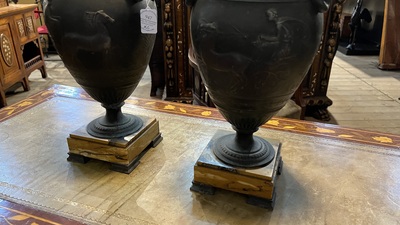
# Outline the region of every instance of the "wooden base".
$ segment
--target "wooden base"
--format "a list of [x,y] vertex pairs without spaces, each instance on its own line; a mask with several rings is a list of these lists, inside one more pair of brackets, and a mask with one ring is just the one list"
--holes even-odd
[[275,153],[274,160],[266,166],[254,169],[236,168],[225,164],[217,159],[213,152],[213,145],[216,139],[224,135],[232,133],[233,132],[222,131],[218,131],[212,138],[194,166],[194,175],[193,184],[190,190],[205,194],[214,194],[214,188],[219,188],[248,195],[248,199],[247,203],[255,205],[260,207],[273,209],[275,197],[275,184],[277,176],[281,173],[283,163],[280,154],[281,145],[278,141],[270,139],[265,139],[274,147]]
[[340,42],[338,46],[338,50],[344,54],[347,55],[379,55],[380,48],[379,45],[372,43],[356,43],[354,49],[349,49],[347,48],[348,44],[348,42]]
[[111,170],[129,174],[139,163],[140,158],[146,153],[149,148],[157,146],[162,140],[161,134],[159,131],[159,122],[154,118],[139,116],[143,121],[144,125],[139,131],[131,135],[121,139],[103,139],[94,137],[88,134],[86,130],[86,125],[73,132],[67,140],[69,148],[69,153],[68,161],[72,161],[82,163],[86,163],[90,158],[112,163],[111,164]]

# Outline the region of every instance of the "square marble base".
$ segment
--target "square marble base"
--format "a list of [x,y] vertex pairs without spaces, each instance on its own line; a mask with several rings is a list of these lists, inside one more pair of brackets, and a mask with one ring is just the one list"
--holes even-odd
[[120,139],[105,139],[93,137],[86,132],[86,125],[71,133],[67,139],[69,150],[68,154],[69,154],[68,160],[83,163],[87,162],[90,158],[112,163],[111,164],[111,169],[119,172],[130,173],[138,164],[140,159],[150,147],[155,147],[162,139],[161,134],[159,131],[159,122],[154,118],[150,118],[142,116],[138,116],[143,120],[143,127],[136,133]]
[[212,138],[197,161],[194,167],[194,176],[192,190],[198,192],[212,194],[213,192],[213,187],[227,190],[244,194],[250,197],[248,203],[257,205],[268,208],[272,208],[275,194],[275,184],[277,176],[281,173],[282,163],[280,152],[281,144],[276,140],[263,138],[266,140],[273,146],[275,152],[275,156],[272,162],[265,166],[253,169],[243,168],[238,168],[225,164],[216,157],[213,151],[214,142],[221,136],[233,133],[234,132],[223,131],[219,130]]

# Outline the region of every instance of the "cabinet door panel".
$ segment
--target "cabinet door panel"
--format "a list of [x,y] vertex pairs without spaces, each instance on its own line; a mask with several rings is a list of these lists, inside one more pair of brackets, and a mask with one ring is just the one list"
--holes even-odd
[[21,79],[21,69],[18,61],[16,55],[15,47],[13,41],[10,30],[10,25],[11,24],[7,23],[0,26],[0,48],[1,56],[0,58],[2,70],[2,84],[3,88],[7,88],[17,81]]
[[24,14],[25,22],[26,32],[29,40],[32,40],[36,38],[37,36],[37,31],[36,29],[34,17],[32,12],[28,13],[26,13]]
[[8,2],[8,0],[0,0],[0,7],[5,7],[9,5]]
[[25,28],[25,22],[24,18],[22,14],[21,14],[14,16],[15,26],[17,30],[18,37],[21,42],[21,43],[25,43],[28,39],[28,35]]

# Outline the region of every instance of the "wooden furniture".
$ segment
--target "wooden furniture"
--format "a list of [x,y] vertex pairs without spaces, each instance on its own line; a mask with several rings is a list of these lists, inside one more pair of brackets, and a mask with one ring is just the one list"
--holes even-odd
[[39,68],[43,78],[47,77],[42,50],[40,46],[39,36],[36,29],[36,24],[33,12],[37,5],[33,4],[21,4],[5,6],[0,8],[0,46],[1,50],[0,77],[0,107],[7,105],[5,95],[5,91],[17,83],[22,83],[24,90],[28,92],[29,88],[28,76],[31,72]]
[[386,70],[395,69],[400,69],[400,2],[393,0],[386,0],[385,2],[383,30],[382,32],[381,47],[379,57],[379,63],[378,68]]
[[304,119],[308,115],[320,120],[329,120],[330,118],[327,109],[332,104],[332,100],[327,95],[327,93],[332,65],[338,46],[340,34],[340,22],[343,6],[345,0],[332,0],[329,9],[324,15],[324,26],[323,35],[321,40],[321,44],[312,64],[305,78],[300,86],[296,91],[293,97],[295,101],[301,108],[301,119]]
[[184,0],[161,0],[161,9],[163,10],[162,17],[162,23],[164,26],[163,35],[164,51],[163,49],[164,59],[164,69],[166,85],[166,96],[165,100],[172,101],[191,103],[193,98],[192,93],[193,81],[192,70],[189,65],[188,54],[188,50],[190,46],[189,27],[189,20],[190,12],[186,6]]
[[0,7],[5,7],[9,5],[8,2],[8,0],[1,0],[0,3]]
[[[231,130],[230,126],[214,108],[149,99],[128,98],[124,111],[147,116],[156,116],[159,121],[164,138],[161,144],[147,152],[136,169],[128,175],[110,171],[108,163],[94,160],[85,165],[69,162],[65,159],[68,149],[65,139],[68,134],[90,118],[94,118],[103,111],[102,107],[79,88],[55,86],[32,96],[21,103],[0,109],[0,168],[1,172],[0,195],[12,201],[49,212],[78,220],[87,224],[247,224],[255,225],[278,224],[399,224],[400,174],[400,136],[396,135],[348,128],[327,124],[283,118],[274,118],[260,128],[256,135],[280,140],[282,144],[281,152],[284,163],[282,174],[278,177],[276,203],[273,212],[246,204],[244,195],[220,190],[212,196],[194,193],[189,190],[194,176],[193,169],[196,161],[216,130]],[[247,183],[231,183],[230,188],[239,187]],[[256,186],[247,186],[247,190],[258,190]]]

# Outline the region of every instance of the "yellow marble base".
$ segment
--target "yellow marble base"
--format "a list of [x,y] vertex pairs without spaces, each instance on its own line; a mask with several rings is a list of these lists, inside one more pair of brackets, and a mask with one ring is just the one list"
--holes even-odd
[[137,132],[121,139],[105,139],[93,137],[86,132],[86,125],[71,133],[67,139],[69,150],[69,161],[73,161],[85,163],[90,158],[112,163],[111,169],[119,172],[130,173],[137,165],[142,155],[146,152],[149,147],[155,147],[162,139],[161,134],[159,131],[159,122],[154,118],[139,116],[143,121],[143,127]]
[[273,203],[274,199],[276,177],[281,173],[282,161],[280,154],[280,150],[281,144],[276,140],[266,139],[273,147],[275,152],[275,156],[272,162],[266,166],[254,169],[238,168],[231,166],[225,164],[216,157],[213,152],[213,147],[215,140],[224,135],[232,133],[233,132],[221,131],[217,131],[197,161],[194,167],[194,176],[192,190],[205,193],[209,192],[207,188],[209,186],[223,189],[244,194],[248,196],[253,196],[260,199],[264,199]]

